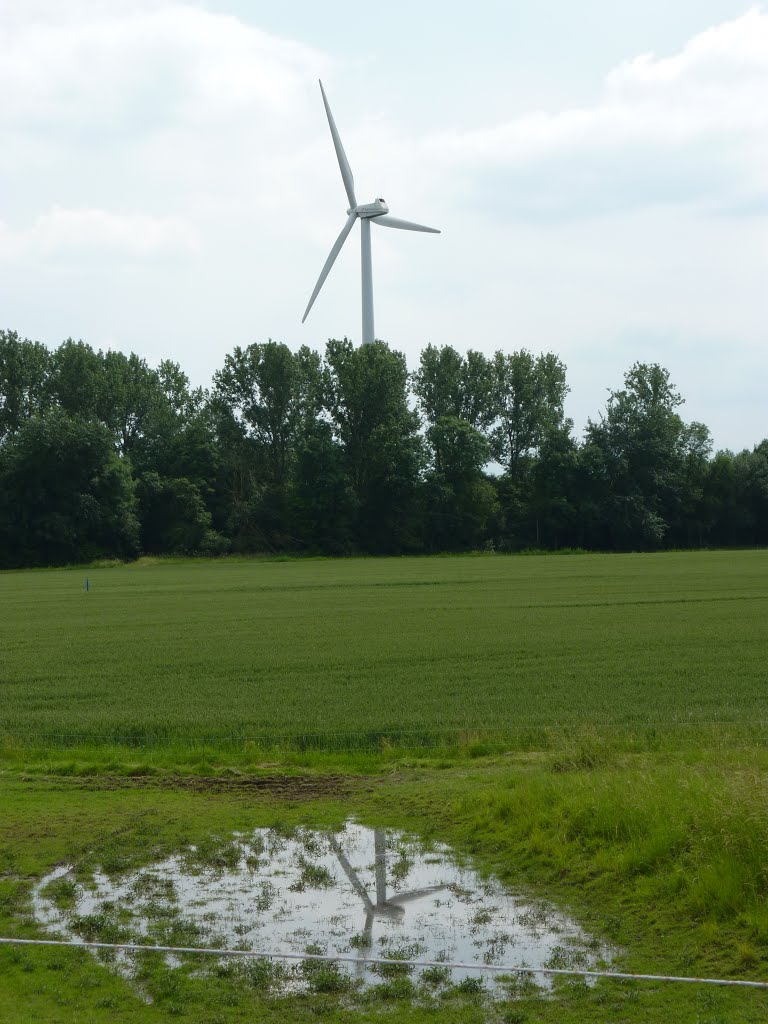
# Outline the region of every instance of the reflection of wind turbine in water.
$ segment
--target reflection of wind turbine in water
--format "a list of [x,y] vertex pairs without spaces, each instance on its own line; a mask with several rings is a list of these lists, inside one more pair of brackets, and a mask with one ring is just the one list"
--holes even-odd
[[[447,888],[447,883],[437,884],[393,895],[387,898],[386,855],[385,835],[384,830],[378,829],[374,831],[376,902],[372,902],[354,867],[352,866],[334,835],[328,834],[329,845],[337,857],[352,887],[363,903],[365,910],[364,940],[360,952],[361,957],[372,944],[372,934],[374,919],[380,917],[401,921],[405,914],[405,909],[402,905]],[[362,972],[362,963],[358,968],[358,973]]]

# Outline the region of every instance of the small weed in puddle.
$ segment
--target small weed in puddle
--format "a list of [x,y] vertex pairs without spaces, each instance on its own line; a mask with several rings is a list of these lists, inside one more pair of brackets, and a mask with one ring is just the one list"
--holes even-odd
[[244,838],[244,843],[250,854],[257,857],[261,857],[265,850],[265,841],[261,832],[257,831]]
[[483,907],[485,908],[478,909],[473,916],[471,924],[474,929],[490,924],[492,922],[497,909],[496,907]]
[[132,898],[146,900],[154,903],[158,901],[175,902],[177,898],[176,888],[172,879],[162,878],[151,872],[141,872],[132,883],[128,891]]
[[491,936],[486,945],[486,949],[483,958],[483,962],[489,964],[496,962],[506,955],[507,947],[514,944],[515,940],[511,934],[504,932],[500,932]]
[[185,854],[185,861],[189,867],[204,870],[222,871],[227,870],[233,871],[237,869],[240,863],[241,855],[240,845],[233,839],[226,839],[216,836],[210,836],[195,846],[188,849]]
[[307,860],[303,855],[299,854],[297,860],[300,871],[299,878],[288,887],[289,891],[296,892],[302,892],[306,889],[328,889],[333,887],[335,881],[328,869],[321,865],[315,864]]
[[298,826],[286,823],[279,819],[273,825],[269,831],[270,839],[289,841],[296,840],[302,830]]
[[[349,991],[353,985],[349,976],[340,968],[339,964],[327,961],[315,960],[303,960],[300,966],[301,972],[309,987],[311,992],[328,994]],[[318,944],[309,944],[304,951],[308,954],[319,956],[324,955],[326,950]]]
[[203,928],[191,921],[178,918],[163,922],[155,922],[149,927],[147,935],[159,945],[194,947],[199,946],[204,940],[209,947],[215,945],[211,938],[206,936]]
[[262,883],[254,897],[253,904],[256,910],[262,913],[270,910],[277,896],[277,888],[265,879]]
[[56,879],[48,884],[42,891],[48,899],[50,899],[57,908],[64,911],[73,909],[77,902],[78,894],[78,888],[73,879],[64,877]]
[[231,977],[241,979],[249,988],[262,992],[280,991],[288,979],[289,973],[285,965],[281,963],[259,958],[247,960],[243,963],[227,963],[218,967],[217,972],[220,977]]
[[414,966],[409,961],[417,958],[423,951],[424,947],[417,942],[399,947],[392,947],[384,946],[380,954],[385,960],[400,961],[396,963],[376,964],[371,967],[373,972],[385,977],[409,974],[414,970]]
[[567,969],[584,968],[587,963],[587,958],[582,951],[560,945],[555,945],[551,951],[549,958],[544,963],[544,967],[552,969]]
[[[390,876],[394,884],[399,884],[405,880],[413,867],[413,859],[409,855],[407,851],[400,849],[399,855],[390,868]],[[439,861],[432,861],[432,863],[439,863]]]
[[446,887],[448,891],[452,893],[456,900],[461,903],[468,904],[476,902],[476,898],[471,891],[456,883],[452,883]]
[[321,854],[321,845],[316,834],[307,829],[300,831],[298,838],[306,853],[312,856],[317,856]]
[[169,920],[177,916],[178,911],[174,904],[167,904],[153,898],[143,905],[143,913],[149,921],[158,921]]
[[106,913],[96,913],[72,917],[72,928],[74,932],[86,941],[98,941],[116,943],[130,941],[132,937],[130,933],[115,920],[113,916]]
[[517,923],[525,927],[534,928],[541,928],[546,927],[549,921],[551,914],[550,908],[542,902],[533,902],[527,906],[525,910],[517,915]]
[[452,986],[452,991],[458,994],[464,995],[479,996],[485,991],[485,983],[482,977],[469,976],[463,979]]
[[448,984],[451,976],[449,969],[445,967],[433,966],[424,969],[421,973],[420,979],[423,984],[431,988],[436,988]]

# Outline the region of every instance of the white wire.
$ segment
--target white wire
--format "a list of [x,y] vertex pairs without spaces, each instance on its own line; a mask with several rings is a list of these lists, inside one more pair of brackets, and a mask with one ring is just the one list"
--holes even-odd
[[301,961],[342,962],[355,964],[388,965],[404,968],[439,967],[503,973],[538,974],[549,976],[575,976],[589,978],[608,978],[622,980],[657,981],[764,989],[768,989],[768,982],[736,979],[721,979],[563,968],[537,968],[520,965],[497,965],[435,960],[416,961],[331,954],[288,953],[269,951],[263,952],[255,950],[184,947],[86,941],[71,941],[48,939],[0,938],[0,944],[11,945],[45,946],[185,954],[201,954],[222,957],[244,957],[254,959],[276,959]]

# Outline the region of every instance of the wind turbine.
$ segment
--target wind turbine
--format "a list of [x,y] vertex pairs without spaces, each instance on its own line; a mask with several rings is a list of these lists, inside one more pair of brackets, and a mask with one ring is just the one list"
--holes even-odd
[[436,229],[390,216],[389,208],[383,198],[376,198],[373,202],[359,205],[355,195],[353,176],[337,130],[321,80],[320,88],[344,185],[348,199],[347,220],[329,254],[308,303],[302,321],[304,323],[346,239],[358,218],[361,224],[362,333],[362,343],[374,342],[374,327],[371,243],[370,227],[371,223],[397,229],[433,233],[441,233]]

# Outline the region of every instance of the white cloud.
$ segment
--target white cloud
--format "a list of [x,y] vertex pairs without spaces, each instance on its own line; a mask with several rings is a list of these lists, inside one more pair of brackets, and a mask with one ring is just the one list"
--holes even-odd
[[316,77],[330,65],[327,56],[307,45],[275,37],[236,18],[182,3],[94,4],[80,2],[81,17],[73,17],[68,5],[51,6],[46,16],[10,19],[0,29],[0,124],[5,136],[0,156],[0,184],[26,176],[13,216],[37,214],[41,205],[116,208],[145,212],[204,213],[207,207],[271,212],[278,203],[295,203],[300,194],[297,174],[313,162],[301,143],[309,123],[309,93],[316,90]]
[[663,59],[647,53],[624,63],[606,76],[600,98],[593,106],[550,113],[536,112],[475,132],[440,134],[424,143],[430,160],[462,170],[473,182],[465,188],[469,195],[483,194],[482,204],[502,215],[508,211],[520,216],[579,216],[656,203],[697,203],[725,208],[768,198],[768,15],[753,7],[743,16],[696,35],[678,54]]
[[226,118],[244,110],[269,110],[275,117],[289,114],[301,99],[301,83],[308,70],[317,67],[319,55],[308,46],[276,38],[233,17],[218,15],[183,4],[159,4],[148,7],[100,5],[89,19],[27,20],[11,26],[0,34],[0,91],[4,97],[0,118],[7,123],[22,123],[27,131],[36,125],[63,130],[89,126],[119,133],[127,128],[125,117],[138,110],[149,118],[136,126],[142,132],[159,120]]
[[55,207],[49,211],[38,216],[30,227],[14,230],[0,222],[0,248],[4,260],[31,259],[75,260],[84,256],[105,255],[120,258],[144,258],[167,251],[197,251],[200,244],[193,228],[180,217],[155,217],[144,214],[122,215],[99,209],[66,209]]
[[13,4],[0,11],[0,124],[5,140],[0,152],[0,218],[5,220],[6,255],[104,249],[104,255],[198,248],[215,256],[237,236],[270,235],[281,225],[287,233],[305,227],[308,181],[312,179],[321,135],[316,78],[330,66],[327,56],[309,46],[271,35],[234,17],[171,1],[102,3],[81,0],[65,5],[35,1],[21,14]]

